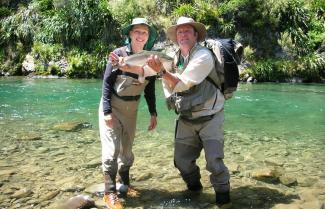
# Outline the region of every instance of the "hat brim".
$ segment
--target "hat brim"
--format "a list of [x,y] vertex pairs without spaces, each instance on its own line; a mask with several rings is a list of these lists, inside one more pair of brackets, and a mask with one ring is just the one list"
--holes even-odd
[[145,25],[149,27],[149,37],[147,42],[145,46],[145,49],[148,50],[152,48],[158,36],[158,34],[155,28],[154,27],[147,24],[142,23],[140,24],[131,24],[122,29],[122,34],[128,36],[129,38],[129,33],[133,26],[136,25]]
[[198,41],[204,41],[206,36],[206,29],[204,25],[204,24],[196,22],[188,22],[190,23],[186,23],[175,25],[173,25],[167,29],[167,36],[172,42],[177,43],[176,33],[177,27],[184,25],[190,25],[195,29],[198,34]]

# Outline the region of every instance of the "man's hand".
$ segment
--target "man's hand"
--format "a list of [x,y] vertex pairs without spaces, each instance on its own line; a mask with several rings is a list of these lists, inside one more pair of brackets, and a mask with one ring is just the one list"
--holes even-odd
[[157,117],[154,115],[152,115],[150,119],[150,122],[148,127],[148,131],[154,130],[156,128],[157,124]]
[[147,60],[147,62],[148,66],[158,73],[163,69],[163,66],[157,55],[150,55],[150,56]]
[[106,115],[104,117],[105,123],[108,128],[113,128],[113,115],[111,114]]

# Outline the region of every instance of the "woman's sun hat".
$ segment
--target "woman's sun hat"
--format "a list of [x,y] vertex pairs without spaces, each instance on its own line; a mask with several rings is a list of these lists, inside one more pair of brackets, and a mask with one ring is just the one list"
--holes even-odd
[[129,33],[133,26],[136,25],[144,25],[148,26],[149,30],[149,37],[147,42],[145,46],[145,49],[149,49],[149,50],[153,47],[154,43],[156,40],[158,36],[156,29],[153,26],[149,25],[149,24],[146,18],[134,18],[131,24],[122,29],[122,34],[128,36],[129,38]]

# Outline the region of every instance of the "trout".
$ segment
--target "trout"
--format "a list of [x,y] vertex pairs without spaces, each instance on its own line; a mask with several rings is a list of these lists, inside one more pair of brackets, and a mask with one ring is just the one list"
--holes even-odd
[[126,57],[124,58],[124,62],[129,65],[142,66],[146,65],[148,59],[150,55],[157,55],[162,63],[165,69],[169,71],[172,69],[173,58],[161,52],[155,51],[148,51],[144,50],[140,52]]

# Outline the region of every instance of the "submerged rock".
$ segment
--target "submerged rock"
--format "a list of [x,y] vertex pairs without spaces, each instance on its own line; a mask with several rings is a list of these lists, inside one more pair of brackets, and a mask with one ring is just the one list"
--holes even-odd
[[100,160],[101,159],[95,159],[91,161],[84,164],[84,167],[87,168],[94,168],[98,167],[102,164]]
[[80,123],[82,122],[65,122],[63,123],[62,123],[54,125],[53,129],[63,131],[71,132],[80,131],[82,129],[86,128],[90,128],[91,126],[91,124],[86,122]]
[[52,199],[57,196],[60,192],[59,190],[55,190],[55,191],[48,192],[44,197],[43,199],[42,197],[42,201],[47,201]]
[[278,183],[279,181],[279,177],[284,173],[278,169],[274,168],[264,168],[264,169],[253,171],[252,176],[251,174],[252,178],[253,178],[257,180],[269,183]]
[[297,179],[295,177],[287,175],[281,175],[279,179],[281,183],[287,186],[292,186],[297,184]]
[[153,177],[153,174],[151,173],[144,173],[142,174],[138,175],[140,176],[135,177],[135,180],[138,181],[144,181],[149,179]]
[[17,171],[15,170],[4,170],[0,171],[0,177],[2,178],[11,176],[17,173]]
[[24,188],[25,189],[21,189],[17,191],[13,194],[10,196],[13,198],[17,198],[17,199],[26,197],[30,196],[33,192],[31,190]]
[[16,138],[19,140],[24,141],[32,141],[41,140],[42,138],[40,134],[36,133],[24,133],[26,134],[22,134]]
[[59,208],[62,209],[83,209],[93,207],[95,207],[95,201],[88,196],[84,195],[78,195],[76,196],[71,198],[60,206]]
[[103,193],[104,191],[104,183],[98,183],[100,184],[95,184],[91,185],[85,189],[85,192],[92,194],[96,194]]

